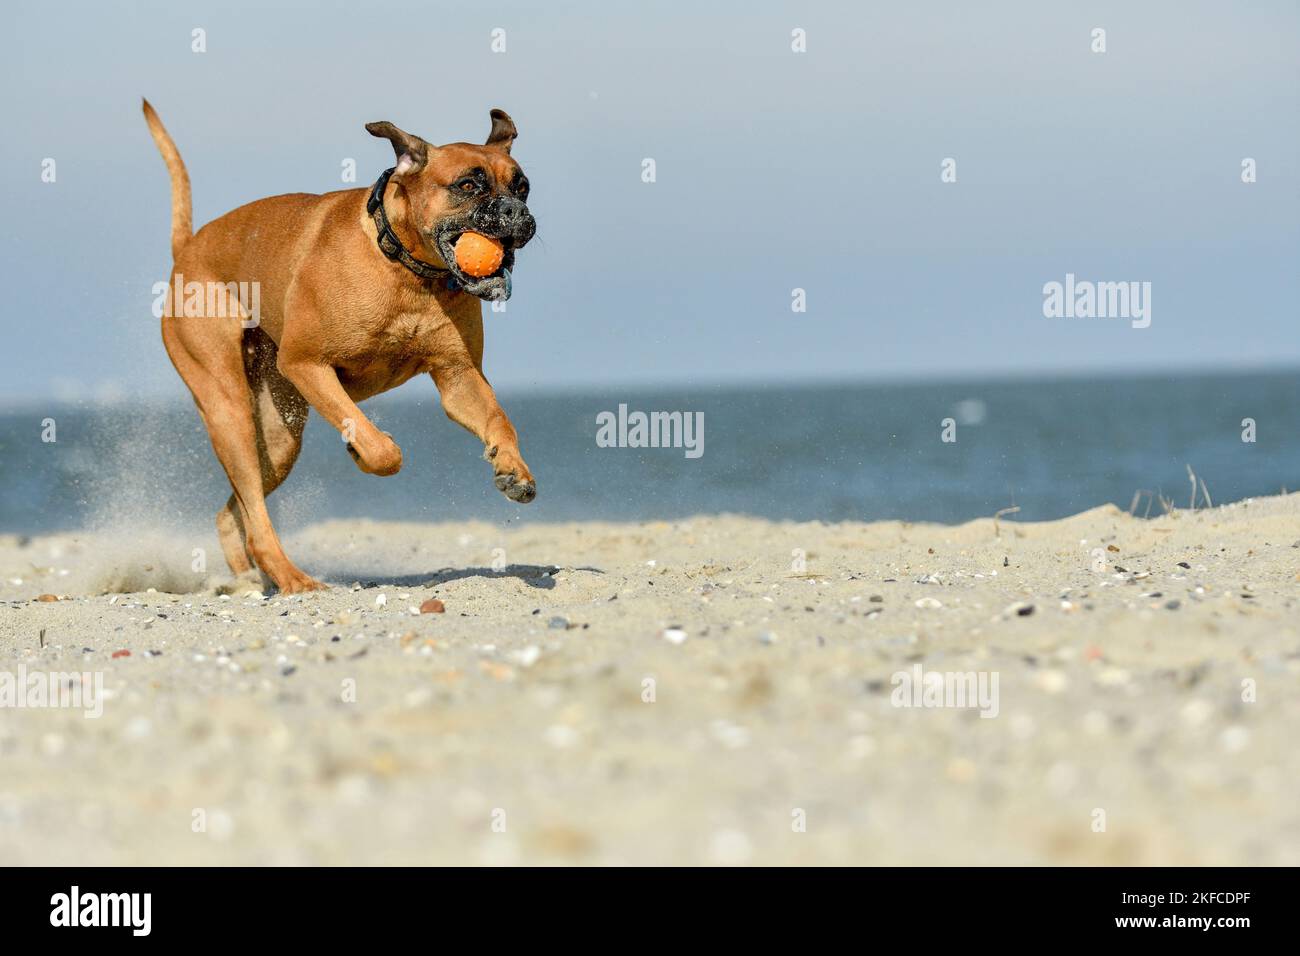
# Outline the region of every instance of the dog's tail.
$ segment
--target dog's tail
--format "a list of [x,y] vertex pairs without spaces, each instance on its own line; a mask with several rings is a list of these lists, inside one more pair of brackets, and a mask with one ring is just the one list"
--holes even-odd
[[191,190],[188,174],[177,148],[158,115],[146,98],[143,102],[143,112],[151,134],[163,158],[170,176],[172,193],[172,248],[173,258],[177,257],[180,251],[193,232]]

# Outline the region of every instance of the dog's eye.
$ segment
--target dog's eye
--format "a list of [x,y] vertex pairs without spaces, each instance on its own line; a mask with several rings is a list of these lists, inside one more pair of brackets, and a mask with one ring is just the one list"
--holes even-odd
[[516,194],[520,200],[526,200],[529,194],[530,186],[528,180],[522,180],[515,188]]
[[467,193],[477,192],[479,188],[478,183],[471,179],[466,179],[461,181],[457,184],[457,188],[461,191]]

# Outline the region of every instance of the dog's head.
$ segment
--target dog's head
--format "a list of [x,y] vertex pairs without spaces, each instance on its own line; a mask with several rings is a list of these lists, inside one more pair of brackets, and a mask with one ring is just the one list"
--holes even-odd
[[[536,223],[526,204],[529,192],[529,181],[509,151],[518,131],[510,117],[500,109],[491,110],[492,127],[484,146],[459,143],[435,146],[386,122],[367,123],[367,131],[392,143],[397,159],[391,181],[406,205],[405,218],[409,229],[419,235],[424,250],[410,250],[414,255],[447,267],[465,292],[490,300],[508,298],[515,253],[535,235]],[[456,263],[454,248],[459,235],[470,230],[500,240],[505,250],[502,264],[494,274],[477,279],[464,273]]]

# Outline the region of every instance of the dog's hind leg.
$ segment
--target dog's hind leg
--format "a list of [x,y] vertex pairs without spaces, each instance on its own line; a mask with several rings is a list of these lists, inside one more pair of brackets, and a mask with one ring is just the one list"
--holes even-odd
[[[257,328],[244,332],[243,353],[244,369],[253,399],[254,420],[264,496],[268,496],[286,479],[298,457],[308,413],[308,404],[276,367],[276,348],[272,340]],[[237,496],[233,494],[217,515],[218,536],[228,564],[236,577],[252,571],[255,561],[248,548],[244,516]]]
[[[236,508],[229,511],[236,533],[242,530],[242,542],[231,538],[231,523],[218,513],[218,532],[232,570],[240,574],[248,557],[286,594],[325,587],[297,568],[284,552],[266,509],[266,488],[278,485],[296,460],[306,409],[296,418],[291,414],[302,400],[284,392],[276,380],[250,379],[246,362],[258,366],[265,357],[257,346],[260,331],[253,335],[254,354],[245,356],[244,332],[237,319],[197,317],[164,318],[163,340],[176,368],[191,391],[206,426],[214,450],[233,487]],[[227,309],[224,316],[239,315]]]
[[[278,485],[290,468],[297,452],[297,442],[293,443],[291,455],[283,454],[271,462],[263,452],[253,411],[253,397],[241,375],[238,389],[209,380],[202,392],[195,390],[196,400],[209,432],[214,450],[231,482],[238,510],[236,525],[243,533],[244,551],[283,593],[295,593],[325,587],[295,566],[285,553],[271,522],[265,499],[267,484]],[[237,552],[231,570],[239,572],[239,556]],[[274,431],[284,429],[277,421]],[[271,431],[272,421],[264,420]]]
[[238,577],[251,573],[254,568],[253,555],[249,552],[243,526],[243,517],[236,497],[233,493],[216,515],[216,524],[219,542],[228,565],[233,574]]

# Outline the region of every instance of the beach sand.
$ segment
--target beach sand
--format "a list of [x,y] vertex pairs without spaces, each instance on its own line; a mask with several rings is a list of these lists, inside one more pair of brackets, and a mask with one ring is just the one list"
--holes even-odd
[[[214,537],[106,532],[0,540],[0,672],[103,674],[103,716],[68,707],[0,709],[0,864],[1300,864],[1300,494],[1139,520],[1110,505],[1050,524],[984,520],[961,525],[779,523],[724,515],[671,523],[522,525],[323,522],[289,538],[289,554],[336,587],[304,597],[215,593],[221,576],[191,572],[194,547],[220,566]],[[997,681],[996,708],[896,706],[895,675],[923,670]],[[434,596],[446,604],[443,614],[410,612]]]

